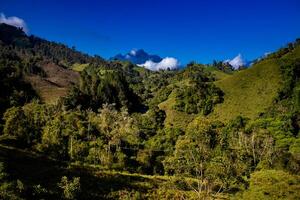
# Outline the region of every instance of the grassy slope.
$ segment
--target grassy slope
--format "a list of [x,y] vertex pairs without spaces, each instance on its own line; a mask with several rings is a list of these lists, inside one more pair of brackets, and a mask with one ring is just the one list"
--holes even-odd
[[173,107],[175,103],[175,99],[171,94],[169,98],[165,101],[160,104],[159,103],[159,108],[165,111],[166,113],[165,126],[168,127],[181,128],[179,129],[185,130],[186,127],[188,123],[192,121],[194,119],[195,115],[190,115],[183,112],[178,111],[174,109],[173,108]]
[[[175,104],[175,94],[173,91],[169,96],[167,100],[159,104],[159,108],[165,111],[166,112],[166,116],[165,125],[168,127],[181,128],[179,129],[185,130],[187,126],[197,115],[192,114],[188,114],[184,112],[183,112],[178,111],[172,108]],[[208,67],[205,69],[215,75],[217,81],[218,80],[222,80],[226,78],[231,77],[232,75],[221,71],[215,68],[211,67]],[[183,85],[188,85],[189,81],[188,80],[184,80],[173,84],[175,84],[177,87],[181,87]]]
[[89,63],[82,64],[77,63],[73,64],[72,69],[73,70],[79,72],[83,71],[89,64]]
[[[195,115],[191,114],[186,114],[188,113],[178,111],[174,109],[173,108],[176,102],[175,101],[175,92],[173,91],[169,96],[167,100],[159,104],[159,108],[165,111],[166,113],[165,126],[168,127],[181,128],[179,129],[185,130],[186,127],[189,122],[190,122],[194,119]],[[181,81],[175,84],[178,86],[178,87],[189,84],[188,80],[184,80],[186,81]]]
[[206,70],[210,72],[215,76],[216,80],[221,80],[229,77],[233,75],[232,74],[226,73],[214,67],[206,67]]
[[[246,117],[253,118],[259,115],[259,113],[264,112],[268,107],[272,105],[273,101],[281,87],[281,75],[280,68],[278,64],[278,59],[266,59],[256,64],[250,68],[236,73],[231,76],[215,82],[216,85],[222,89],[225,94],[223,103],[216,106],[213,113],[209,117],[212,119],[217,119],[225,122],[234,118],[239,115]],[[288,58],[293,59],[300,58],[300,48],[298,47],[293,51],[283,56],[283,58]]]
[[[173,91],[169,96],[167,100],[159,104],[159,108],[165,111],[166,112],[166,116],[165,125],[168,127],[180,128],[180,129],[184,130],[187,126],[197,115],[192,114],[188,114],[184,112],[183,112],[178,111],[172,108],[175,104],[175,94]],[[221,71],[213,67],[208,67],[205,69],[215,75],[216,80],[222,80],[226,78],[230,77],[233,75]],[[186,80],[185,80],[178,82],[174,84],[178,87],[180,87],[183,85],[188,85],[190,81]]]

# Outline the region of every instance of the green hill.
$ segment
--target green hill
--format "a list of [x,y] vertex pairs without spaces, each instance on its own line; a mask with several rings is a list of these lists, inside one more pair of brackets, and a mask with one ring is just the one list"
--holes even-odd
[[216,80],[221,80],[229,77],[232,76],[233,72],[229,73],[227,73],[216,68],[217,67],[212,67],[208,66],[207,68],[206,66],[206,70],[210,72],[215,76]]
[[286,58],[294,60],[300,57],[300,47],[298,46],[292,51],[278,58],[268,58],[258,62],[248,69],[237,72],[230,76],[215,82],[216,85],[222,89],[225,94],[223,103],[216,106],[213,113],[210,116],[211,119],[217,119],[221,121],[227,121],[239,116],[247,117],[252,119],[259,116],[259,114],[265,112],[274,102],[275,97],[277,97],[279,91],[282,87],[282,76],[279,62]]

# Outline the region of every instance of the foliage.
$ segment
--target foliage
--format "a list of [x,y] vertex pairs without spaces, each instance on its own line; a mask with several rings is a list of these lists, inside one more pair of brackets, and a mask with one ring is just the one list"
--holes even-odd
[[208,115],[211,111],[212,113],[213,107],[214,105],[222,102],[223,100],[222,95],[223,97],[223,92],[213,85],[209,84],[193,83],[190,84],[192,85],[186,87],[178,88],[176,91],[176,104],[174,105],[174,109],[185,112],[189,114],[196,114],[201,113],[204,115]]
[[25,145],[34,146],[40,142],[41,134],[42,130],[48,121],[55,112],[56,114],[55,106],[49,106],[42,104],[41,105],[38,101],[34,101],[22,107],[12,107],[8,109],[4,114],[4,119],[5,121],[3,133],[7,135],[15,136],[19,140],[21,144]]
[[24,199],[20,197],[23,195],[21,195],[24,190],[24,186],[22,182],[19,180],[15,181],[17,182],[11,181],[9,181],[8,176],[8,175],[6,172],[6,167],[5,167],[3,162],[0,162],[0,198],[3,199],[10,199],[19,200]]
[[262,170],[264,171],[259,171],[252,174],[250,180],[250,185],[249,189],[242,193],[236,196],[236,199],[243,199],[248,200],[253,199],[264,199],[269,200],[273,199],[284,200],[288,199],[289,200],[298,199],[300,194],[299,192],[300,186],[300,180],[299,176],[289,174],[283,171],[275,170]]
[[285,104],[286,104],[293,110],[299,110],[300,102],[300,58],[299,58],[294,61],[289,59],[285,59],[281,61],[281,68],[283,79],[283,88],[279,92],[278,96],[278,100],[282,100],[280,101],[286,100]]
[[1,103],[0,112],[0,117],[4,113],[6,109],[12,106],[22,105],[29,102],[33,98],[37,97],[36,92],[32,89],[31,85],[23,80],[23,71],[25,68],[19,56],[12,50],[0,44],[0,105]]
[[234,69],[228,62],[227,62],[213,60],[212,67],[214,67],[226,73],[230,73],[235,70]]
[[61,179],[61,181],[58,185],[63,191],[63,197],[66,199],[76,199],[80,191],[80,177],[74,177],[73,180],[67,180],[69,179],[65,176],[64,175]]
[[79,105],[86,109],[86,108],[90,108],[96,111],[100,108],[106,103],[111,104],[115,104],[118,109],[124,107],[131,111],[134,109],[133,105],[138,108],[139,103],[138,98],[129,87],[125,78],[122,74],[116,70],[110,69],[101,68],[97,68],[90,66],[84,70],[81,74],[80,84],[79,88],[75,88],[71,94],[65,100],[65,105],[69,107],[69,108],[73,108]]

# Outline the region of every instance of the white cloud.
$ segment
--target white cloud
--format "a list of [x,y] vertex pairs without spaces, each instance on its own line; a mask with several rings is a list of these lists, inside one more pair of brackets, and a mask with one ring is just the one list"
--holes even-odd
[[172,69],[170,70],[176,69],[178,68],[180,63],[179,62],[176,58],[171,57],[167,57],[158,62],[157,63],[150,60],[147,61],[143,64],[139,64],[138,66],[144,67],[148,69],[153,71],[157,71],[163,69],[163,70]]
[[25,33],[29,33],[27,32],[29,31],[27,26],[24,20],[20,18],[14,16],[10,17],[6,17],[2,12],[0,15],[0,23],[4,23],[17,27],[23,28],[23,30]]
[[241,53],[240,55],[239,53],[236,57],[231,60],[225,60],[224,63],[228,63],[235,69],[239,69],[239,67],[247,65],[246,64],[246,63],[242,57]]

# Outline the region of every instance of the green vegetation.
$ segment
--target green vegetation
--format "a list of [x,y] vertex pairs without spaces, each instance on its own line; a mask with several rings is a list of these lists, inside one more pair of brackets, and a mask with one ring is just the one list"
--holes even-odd
[[[266,112],[269,107],[273,106],[274,100],[282,89],[282,86],[288,85],[290,83],[283,83],[290,79],[297,81],[295,75],[291,76],[287,75],[289,78],[284,75],[289,69],[288,70],[290,64],[297,66],[297,61],[300,57],[300,46],[296,42],[291,50],[281,50],[278,52],[270,55],[266,58],[256,63],[249,69],[240,71],[229,77],[215,82],[216,85],[225,93],[224,98],[224,103],[217,105],[211,117],[214,119],[218,119],[222,121],[227,121],[232,119],[239,115],[253,119],[257,117],[262,113]],[[296,71],[292,73],[296,74]],[[284,54],[281,52],[284,51]]]
[[137,109],[139,106],[139,99],[137,95],[135,95],[129,86],[123,74],[117,70],[109,69],[100,67],[100,66],[96,68],[92,66],[90,66],[81,73],[80,85],[72,90],[72,93],[65,100],[65,105],[70,108],[73,108],[79,105],[85,108],[90,108],[95,111],[100,108],[106,103],[113,104],[118,108],[125,107],[129,110],[133,110],[133,104]]
[[75,71],[81,72],[82,71],[90,64],[86,63],[82,64],[76,63],[74,65],[73,63],[72,69]]
[[1,23],[0,30],[1,111],[0,162],[0,199],[7,199],[258,199],[299,199],[300,179],[300,142],[299,138],[300,116],[300,95],[299,91],[300,47],[299,40],[255,63],[251,68],[235,71],[228,63],[216,62],[208,66],[190,62],[184,69],[173,71],[152,71],[136,66],[129,62],[106,61],[97,56],[91,57],[63,45],[26,35],[19,29]]
[[225,72],[215,67],[211,66],[207,66],[205,69],[214,75],[216,80],[221,80],[229,77],[235,72],[233,71]]
[[175,102],[174,109],[191,114],[196,114],[201,113],[205,115],[209,114],[213,109],[214,105],[223,102],[223,94],[221,90],[213,85],[210,81],[212,80],[211,74],[206,72],[203,66],[193,63],[188,65],[186,69],[178,75],[177,79],[181,80],[182,79],[186,79],[189,81],[181,87],[175,89]]
[[272,200],[274,199],[283,200],[287,199],[291,200],[294,199],[298,199],[300,195],[299,190],[300,192],[300,177],[298,176],[289,174],[283,171],[275,170],[261,170],[263,171],[256,172],[251,175],[250,181],[250,185],[249,189],[240,195],[237,199],[253,200],[260,199]]

